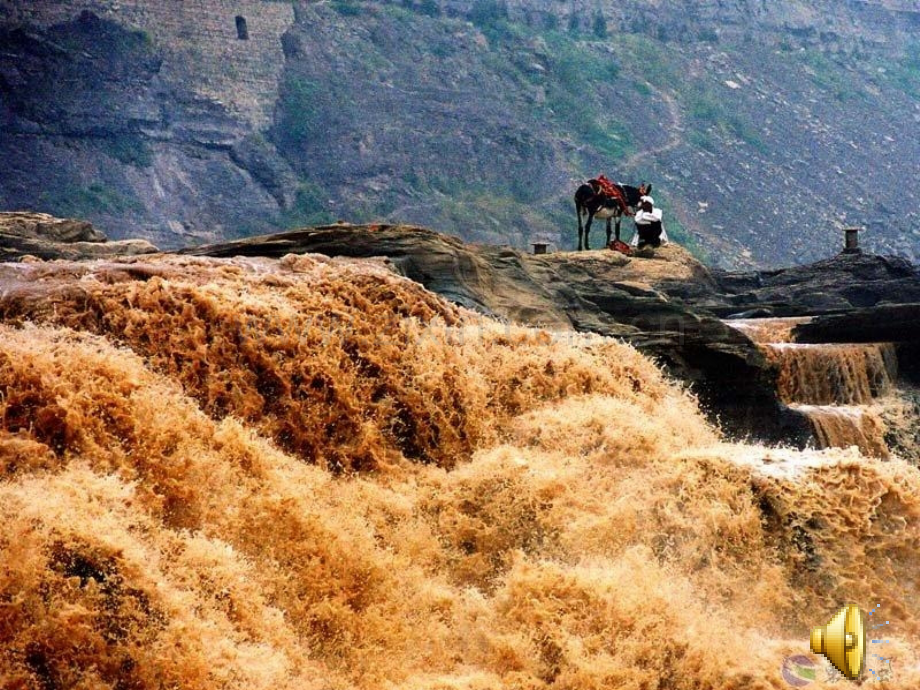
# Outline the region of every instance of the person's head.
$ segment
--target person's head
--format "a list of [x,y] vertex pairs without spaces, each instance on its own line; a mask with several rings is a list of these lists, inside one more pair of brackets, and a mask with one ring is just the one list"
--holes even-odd
[[653,212],[653,203],[647,199],[641,203],[641,210],[648,212]]

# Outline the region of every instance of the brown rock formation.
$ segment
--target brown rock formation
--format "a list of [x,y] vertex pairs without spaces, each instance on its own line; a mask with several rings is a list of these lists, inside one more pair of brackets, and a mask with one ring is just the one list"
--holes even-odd
[[104,242],[108,239],[103,233],[95,229],[91,223],[83,220],[57,218],[48,214],[29,212],[5,212],[0,214],[0,234],[57,242]]
[[57,218],[44,213],[22,212],[0,213],[0,260],[9,261],[29,257],[44,259],[64,259],[73,260],[156,253],[159,249],[146,240],[134,239],[109,242],[104,234],[94,228],[92,224],[84,220]]

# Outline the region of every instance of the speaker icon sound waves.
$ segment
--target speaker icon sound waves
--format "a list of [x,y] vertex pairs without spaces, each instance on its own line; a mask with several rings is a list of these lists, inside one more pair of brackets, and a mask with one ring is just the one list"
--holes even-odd
[[866,626],[864,613],[856,605],[848,605],[836,613],[826,625],[813,628],[810,637],[811,648],[814,653],[823,654],[848,680],[857,680],[865,664],[866,646]]

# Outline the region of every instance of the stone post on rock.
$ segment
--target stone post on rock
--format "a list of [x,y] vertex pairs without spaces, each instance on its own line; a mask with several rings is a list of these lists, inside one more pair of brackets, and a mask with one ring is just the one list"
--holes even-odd
[[843,252],[845,254],[860,254],[862,251],[859,246],[859,242],[858,233],[864,229],[862,228],[844,228],[845,238],[845,246]]

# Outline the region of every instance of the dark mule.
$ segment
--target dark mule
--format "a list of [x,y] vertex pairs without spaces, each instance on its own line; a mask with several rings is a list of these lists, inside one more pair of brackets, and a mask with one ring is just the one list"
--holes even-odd
[[[620,240],[620,228],[623,211],[618,200],[601,192],[601,187],[596,179],[591,179],[586,183],[579,186],[574,196],[577,216],[579,237],[578,250],[589,250],[589,235],[593,218],[606,220],[606,229],[607,245],[609,246],[612,234],[611,221],[615,219],[615,239]],[[644,184],[638,188],[627,185],[618,185],[623,192],[629,207],[635,209],[642,195],[651,193],[651,185]],[[583,225],[583,216],[587,218]]]

